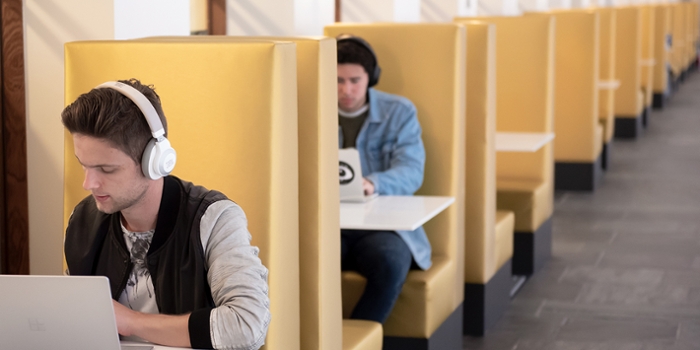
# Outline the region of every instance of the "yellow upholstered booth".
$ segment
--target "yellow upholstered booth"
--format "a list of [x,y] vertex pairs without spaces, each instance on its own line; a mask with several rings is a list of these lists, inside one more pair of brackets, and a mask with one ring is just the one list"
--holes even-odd
[[512,267],[514,215],[511,211],[496,211],[496,155],[495,144],[496,122],[496,36],[495,25],[477,21],[463,22],[467,28],[467,63],[466,84],[467,88],[466,181],[465,225],[464,280],[465,284],[464,303],[464,333],[471,335],[483,335],[486,330],[494,325],[509,305],[512,280],[511,271]]
[[[496,116],[496,132],[519,132],[552,133],[554,129],[554,18],[550,16],[526,16],[522,17],[481,17],[475,18],[496,25]],[[554,176],[553,144],[549,143],[533,153],[515,152],[498,152],[496,165],[497,183],[497,209],[515,212],[514,231],[513,274],[530,275],[542,266],[551,255],[551,217],[553,212]],[[459,17],[457,21],[468,20]]]
[[[432,247],[432,265],[427,271],[411,270],[392,312],[384,325],[384,349],[461,349],[463,285],[464,180],[465,68],[465,27],[452,24],[338,24],[325,28],[325,35],[332,36],[348,33],[362,37],[373,46],[383,71],[377,89],[406,97],[415,104],[426,151],[425,179],[417,195],[435,195],[455,197],[455,203],[424,225]],[[364,288],[364,278],[354,272],[343,272],[343,310],[345,316],[349,315]]]
[[614,93],[618,83],[615,79],[615,47],[616,25],[616,13],[614,7],[595,8],[599,15],[599,35],[600,39],[599,52],[600,52],[599,73],[600,78],[598,87],[599,91],[598,114],[599,122],[603,129],[603,148],[601,162],[603,169],[607,169],[610,158],[610,152],[614,135]]
[[674,83],[675,84],[679,83],[685,72],[686,36],[687,32],[686,23],[685,6],[681,2],[670,4],[672,9],[671,16],[672,39],[671,50],[672,62],[671,67]]
[[685,62],[686,71],[692,68],[696,64],[697,58],[697,49],[698,32],[700,29],[698,26],[698,2],[694,1],[682,2],[685,9],[686,47],[685,54],[686,64]]
[[602,175],[603,126],[598,122],[600,44],[599,15],[596,10],[579,10],[555,11],[549,13],[527,13],[531,16],[553,16],[555,20],[555,87],[555,133],[557,137],[554,141],[555,181],[555,190],[593,191],[599,186]]
[[655,33],[655,24],[656,6],[650,5],[640,6],[641,10],[642,33],[641,52],[642,57],[640,62],[641,68],[641,84],[643,96],[643,105],[642,124],[646,127],[649,119],[653,96],[653,69],[656,64],[654,47]]
[[642,91],[641,72],[642,46],[642,23],[641,8],[634,6],[617,8],[616,53],[616,62],[615,71],[616,79],[620,81],[620,86],[615,92],[615,138],[636,138],[642,131],[642,116],[644,108],[644,96]]
[[670,49],[671,33],[671,15],[672,7],[668,4],[657,4],[655,8],[654,45],[654,56],[655,64],[653,68],[653,108],[659,109],[663,107],[671,91],[670,82],[670,73],[669,71],[671,63]]
[[301,310],[301,349],[318,350],[333,349],[358,350],[379,350],[382,346],[382,326],[376,322],[353,320],[342,320],[339,248],[340,244],[339,211],[339,200],[337,188],[337,120],[329,117],[337,114],[337,64],[335,39],[323,37],[256,37],[205,36],[193,37],[148,38],[142,40],[200,42],[295,42],[297,49],[297,78],[299,150],[299,231]]
[[[170,141],[179,154],[174,175],[203,186],[222,191],[246,211],[253,244],[260,248],[260,258],[269,270],[269,294],[272,319],[266,339],[265,349],[300,349],[299,315],[298,184],[296,64],[295,44],[290,43],[161,43],[138,41],[71,42],[65,46],[65,98],[67,104],[104,81],[136,77],[146,84],[153,84],[161,98],[168,121]],[[72,209],[87,193],[81,188],[83,172],[73,153],[72,137],[66,137],[65,160],[64,212],[67,219]]]

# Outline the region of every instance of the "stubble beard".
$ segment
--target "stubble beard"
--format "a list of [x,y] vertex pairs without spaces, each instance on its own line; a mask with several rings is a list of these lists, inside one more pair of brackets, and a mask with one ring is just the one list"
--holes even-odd
[[148,186],[144,184],[144,185],[134,189],[135,190],[131,191],[124,196],[118,198],[110,195],[110,199],[112,203],[111,208],[105,208],[100,205],[99,202],[96,202],[98,210],[106,214],[112,214],[116,213],[133,206],[142,200],[145,196],[148,190]]

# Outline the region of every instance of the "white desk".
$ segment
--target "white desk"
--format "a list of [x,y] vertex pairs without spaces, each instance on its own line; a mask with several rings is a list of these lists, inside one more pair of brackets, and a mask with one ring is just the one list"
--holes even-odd
[[354,203],[340,202],[340,229],[370,230],[387,230],[391,231],[402,230],[413,231],[448,207],[454,202],[454,198],[450,197],[426,196],[380,196],[366,203]]
[[620,81],[618,80],[600,80],[598,84],[598,88],[603,90],[607,89],[611,89],[613,90],[618,89],[620,85]]
[[554,133],[526,133],[504,132],[496,132],[496,142],[495,147],[497,152],[535,152],[554,139]]
[[191,350],[193,349],[185,348],[171,347],[144,342],[126,341],[121,341],[119,344],[125,346],[121,348],[130,350],[132,349],[137,350],[141,347],[145,347],[152,346],[154,350]]

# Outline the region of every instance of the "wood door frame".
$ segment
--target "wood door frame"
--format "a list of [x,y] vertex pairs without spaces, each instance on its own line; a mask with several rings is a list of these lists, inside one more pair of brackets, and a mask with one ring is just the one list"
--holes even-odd
[[0,272],[10,274],[29,274],[28,190],[27,175],[26,113],[25,96],[25,86],[22,0],[0,0],[0,110],[0,165],[2,172],[0,176]]

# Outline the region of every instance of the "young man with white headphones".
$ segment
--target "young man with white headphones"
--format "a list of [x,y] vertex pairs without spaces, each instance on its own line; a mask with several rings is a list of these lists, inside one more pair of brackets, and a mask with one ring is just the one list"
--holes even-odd
[[64,251],[69,273],[73,275],[103,275],[110,279],[118,332],[127,339],[142,339],[159,344],[182,347],[225,349],[256,349],[263,345],[270,318],[267,278],[267,271],[258,257],[258,247],[251,246],[246,217],[241,208],[220,192],[209,190],[169,175],[175,165],[176,153],[167,139],[167,125],[158,96],[152,88],[133,79],[128,81],[107,82],[82,95],[62,111],[62,122],[73,137],[75,154],[85,173],[83,187],[92,193],[75,207],[66,231]]
[[[378,83],[381,71],[375,54],[371,46],[361,38],[349,35],[341,35],[337,40],[339,131],[339,148],[355,147],[360,155],[365,194],[377,193],[381,195],[412,195],[422,186],[425,161],[425,152],[415,106],[406,98],[377,90],[372,87]],[[370,320],[384,323],[394,306],[410,268],[427,269],[431,266],[431,246],[422,227],[414,231],[387,231],[341,230],[342,269],[357,271],[368,280],[363,294],[352,313],[350,318]]]

